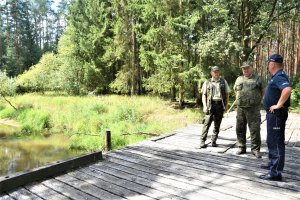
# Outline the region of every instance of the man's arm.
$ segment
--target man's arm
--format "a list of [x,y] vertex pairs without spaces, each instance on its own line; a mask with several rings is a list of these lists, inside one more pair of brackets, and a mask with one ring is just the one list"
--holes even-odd
[[202,91],[201,89],[202,94],[202,98],[203,112],[206,113],[207,113],[208,109],[207,111],[208,107],[207,109],[206,95],[207,91],[206,90],[206,86],[207,82],[205,81],[202,87]]
[[202,97],[203,111],[205,114],[208,110],[207,111],[208,108],[207,107],[206,96],[203,92]]
[[231,91],[229,86],[226,80],[224,79],[225,80],[226,94],[226,105],[223,105],[226,107],[224,108],[226,113],[228,110],[229,96],[230,91]]
[[278,101],[276,105],[272,105],[270,108],[270,112],[274,112],[274,110],[279,109],[282,107],[289,97],[291,95],[292,89],[291,87],[287,87],[283,89],[281,93],[280,99]]

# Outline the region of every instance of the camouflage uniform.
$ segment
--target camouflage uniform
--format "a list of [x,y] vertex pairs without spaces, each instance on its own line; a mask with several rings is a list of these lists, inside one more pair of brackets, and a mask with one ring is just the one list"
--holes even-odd
[[237,136],[237,144],[240,149],[246,150],[246,138],[247,122],[249,127],[251,139],[251,148],[252,152],[259,152],[261,143],[260,128],[261,118],[260,109],[260,105],[262,96],[263,84],[262,80],[258,75],[253,74],[250,78],[244,78],[244,76],[238,77],[235,83],[234,88],[236,92],[237,102],[236,132]]
[[[221,78],[217,81],[213,81],[212,79],[206,80],[202,88],[202,93],[206,94],[206,99],[208,110],[206,114],[200,139],[201,139],[201,142],[205,142],[206,139],[208,134],[209,129],[211,125],[212,121],[214,121],[214,127],[213,134],[211,138],[212,143],[215,143],[217,139],[220,128],[220,125],[222,121],[225,106],[227,102],[226,96],[230,91],[229,87],[225,79]],[[217,100],[213,99],[215,93],[216,87],[217,86],[213,84],[213,82],[218,83],[219,88],[221,95],[221,99]]]

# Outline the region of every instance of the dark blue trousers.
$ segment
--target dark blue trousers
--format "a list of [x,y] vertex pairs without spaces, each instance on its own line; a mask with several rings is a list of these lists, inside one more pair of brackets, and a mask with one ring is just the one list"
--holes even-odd
[[275,176],[280,176],[282,172],[284,167],[285,153],[285,124],[288,116],[288,112],[289,111],[280,109],[275,111],[277,112],[273,113],[267,113],[266,117],[267,121],[267,144],[269,153],[269,157],[270,175]]

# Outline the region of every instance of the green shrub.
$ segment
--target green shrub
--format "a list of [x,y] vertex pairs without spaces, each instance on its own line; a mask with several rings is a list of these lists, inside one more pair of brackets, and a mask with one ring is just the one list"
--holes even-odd
[[107,107],[105,105],[97,103],[95,103],[88,106],[90,107],[88,109],[92,111],[96,111],[97,113],[98,114],[107,113],[108,111]]
[[0,94],[3,96],[11,96],[15,95],[15,94],[17,87],[16,79],[14,78],[9,78],[6,73],[5,71],[1,71],[0,69],[0,86],[1,84],[0,90]]
[[74,134],[76,135],[72,135],[70,139],[71,140],[70,147],[72,149],[82,150],[89,151],[101,150],[103,145],[103,140],[96,136],[91,136],[83,134]]
[[[0,117],[3,116],[11,118],[19,122],[22,127],[22,132],[18,135],[33,135],[37,134],[44,135],[62,134],[71,138],[69,146],[74,149],[84,149],[84,151],[88,151],[102,148],[105,131],[109,129],[112,133],[112,147],[115,149],[144,139],[153,136],[150,134],[161,134],[187,125],[195,122],[199,117],[199,111],[188,109],[178,110],[170,106],[169,102],[156,97],[144,96],[132,97],[116,95],[80,97],[72,96],[38,95],[40,94],[26,94],[18,96],[15,99],[19,109],[15,112],[10,106],[3,104],[8,107],[0,110]],[[89,136],[91,135],[101,135],[99,136]]]
[[293,88],[291,96],[291,100],[292,106],[297,108],[300,104],[300,81],[299,83],[300,79],[300,76],[296,77],[293,81],[294,85],[293,83]]
[[33,110],[25,109],[18,115],[17,120],[21,122],[22,126],[22,132],[28,134],[36,133],[40,133],[44,131],[47,129],[51,128],[50,119],[50,114],[46,112],[38,110]]
[[119,121],[124,121],[137,122],[141,121],[141,117],[136,108],[132,106],[126,105],[117,107],[116,119],[121,120]]
[[14,118],[17,114],[17,112],[11,107],[6,107],[2,109],[1,108],[0,114],[0,118]]
[[5,107],[3,104],[0,104],[0,111],[6,108]]
[[61,64],[59,60],[55,54],[51,53],[45,53],[40,60],[39,63],[31,67],[29,70],[18,76],[17,82],[19,86],[19,90],[23,92],[34,92],[55,91],[62,90],[61,82],[60,80],[60,76],[58,73]]

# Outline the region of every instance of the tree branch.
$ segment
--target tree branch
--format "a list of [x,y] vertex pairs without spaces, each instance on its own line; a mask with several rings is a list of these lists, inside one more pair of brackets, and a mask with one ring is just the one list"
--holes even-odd
[[7,100],[5,96],[1,93],[0,94],[7,103],[9,103],[9,105],[15,109],[17,112],[17,108],[13,105],[12,104],[9,100]]
[[274,19],[275,19],[274,14],[276,8],[277,0],[275,0],[273,4],[272,10],[271,11],[269,15],[269,19],[267,23],[265,25],[263,31],[260,35],[258,39],[252,47],[251,50],[252,53],[253,51],[257,46],[260,42],[266,33]]

